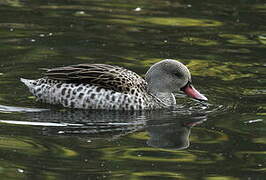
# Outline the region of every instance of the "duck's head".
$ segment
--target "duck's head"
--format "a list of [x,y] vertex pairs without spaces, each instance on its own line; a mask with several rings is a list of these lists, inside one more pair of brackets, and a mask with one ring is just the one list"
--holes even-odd
[[195,99],[200,100],[207,101],[207,98],[198,91],[192,86],[191,75],[187,67],[183,64],[182,63],[175,60],[169,59],[165,59],[151,66],[149,70],[147,72],[145,76],[146,81],[148,84],[148,91],[154,93],[158,92],[163,93],[170,93],[177,92],[181,90],[189,96]]

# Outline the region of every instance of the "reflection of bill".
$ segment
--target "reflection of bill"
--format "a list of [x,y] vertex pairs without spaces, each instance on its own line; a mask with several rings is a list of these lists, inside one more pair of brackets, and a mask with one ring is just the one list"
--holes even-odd
[[204,118],[203,119],[195,121],[187,121],[187,119],[185,124],[184,121],[178,121],[174,123],[161,124],[151,125],[147,127],[147,130],[150,136],[150,138],[147,142],[148,145],[152,147],[164,148],[173,149],[184,149],[189,147],[190,141],[189,143],[189,138],[191,127],[192,127],[203,122]]

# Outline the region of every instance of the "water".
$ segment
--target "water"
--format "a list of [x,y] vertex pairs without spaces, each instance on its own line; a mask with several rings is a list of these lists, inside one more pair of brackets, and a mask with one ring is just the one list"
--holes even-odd
[[[266,61],[265,57],[266,41],[266,3],[260,0],[252,1],[239,0],[235,1],[195,1],[129,1],[115,0],[105,1],[101,0],[89,1],[12,1],[6,0],[0,2],[0,124],[0,179],[125,179],[140,180],[145,179],[238,180],[265,180],[266,140],[266,95]],[[177,93],[178,109],[174,111],[141,112],[87,111],[65,109],[59,106],[52,106],[36,102],[23,84],[19,82],[19,78],[37,78],[42,76],[41,68],[47,68],[80,63],[103,63],[119,65],[143,75],[151,64],[166,58],[178,59],[189,67],[192,73],[194,86],[209,98],[208,103],[201,104]]]

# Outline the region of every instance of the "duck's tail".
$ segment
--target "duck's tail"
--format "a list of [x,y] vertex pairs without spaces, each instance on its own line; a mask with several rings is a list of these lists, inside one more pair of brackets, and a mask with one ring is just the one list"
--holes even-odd
[[28,88],[32,88],[34,86],[34,82],[33,84],[34,80],[24,79],[25,78],[20,78],[20,81],[25,84]]

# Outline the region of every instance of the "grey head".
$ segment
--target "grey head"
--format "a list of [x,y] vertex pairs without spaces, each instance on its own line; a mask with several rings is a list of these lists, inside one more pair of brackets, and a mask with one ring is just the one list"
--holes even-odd
[[170,59],[165,59],[151,66],[149,70],[148,70],[146,74],[145,79],[148,84],[148,91],[153,92],[164,92],[171,93],[179,91],[182,87],[184,87],[190,80],[191,82],[191,75],[187,67],[180,62]]
[[177,92],[181,90],[183,91],[189,96],[195,99],[202,100],[208,100],[205,96],[201,94],[192,86],[191,81],[191,75],[189,70],[185,65],[178,61],[171,59],[166,59],[156,63],[150,67],[145,76],[145,79],[148,84],[148,90],[149,92],[154,94],[161,93],[172,93]]

